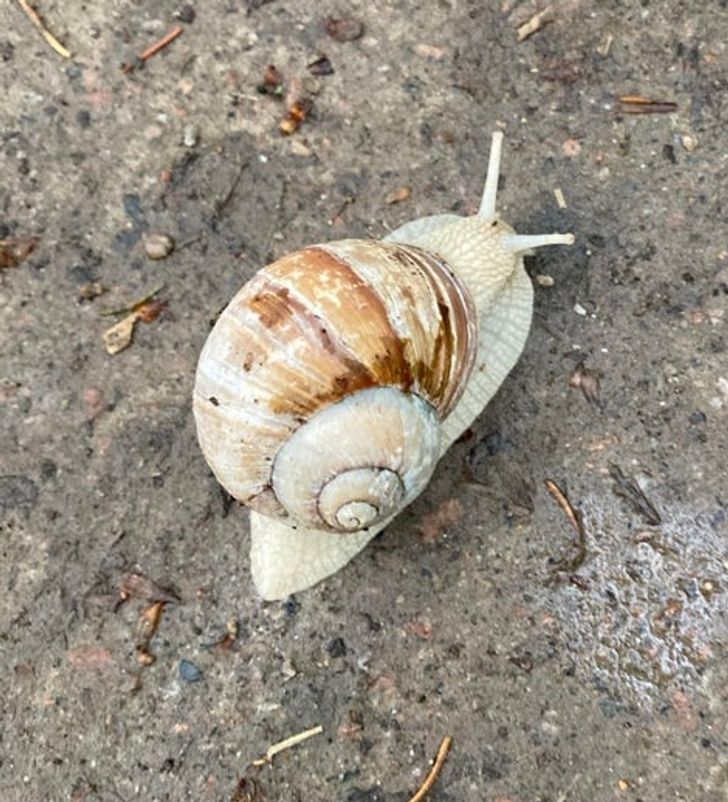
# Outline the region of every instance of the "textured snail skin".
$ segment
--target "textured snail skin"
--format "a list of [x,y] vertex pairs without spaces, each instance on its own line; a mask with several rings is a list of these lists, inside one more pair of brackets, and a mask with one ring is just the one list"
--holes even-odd
[[495,134],[481,212],[473,217],[438,215],[409,222],[381,241],[346,240],[307,248],[265,267],[235,296],[214,327],[200,357],[194,393],[194,409],[201,449],[218,479],[231,494],[251,507],[251,570],[257,590],[264,599],[278,599],[311,586],[342,567],[424,489],[440,457],[482,411],[518,359],[529,331],[534,294],[521,255],[536,246],[573,242],[571,235],[518,236],[494,215],[501,135]]

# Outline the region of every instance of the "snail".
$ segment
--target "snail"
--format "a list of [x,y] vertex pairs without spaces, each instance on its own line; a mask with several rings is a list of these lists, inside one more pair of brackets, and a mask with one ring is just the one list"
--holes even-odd
[[194,386],[193,407],[200,447],[215,476],[232,496],[250,508],[251,570],[255,586],[264,600],[280,599],[311,586],[340,569],[425,488],[439,459],[481,412],[519,358],[531,324],[533,291],[522,256],[541,246],[574,243],[573,234],[519,235],[495,213],[503,133],[493,134],[483,200],[476,216],[441,214],[409,221],[381,240],[348,239],[315,245],[285,256],[259,271],[234,297],[214,325],[200,355]]

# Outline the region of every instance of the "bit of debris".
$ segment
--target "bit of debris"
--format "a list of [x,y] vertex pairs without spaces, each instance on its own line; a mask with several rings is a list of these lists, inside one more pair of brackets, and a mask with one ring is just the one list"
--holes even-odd
[[269,94],[279,98],[283,97],[283,77],[279,70],[273,65],[269,65],[264,74],[262,83],[255,87],[260,94]]
[[641,489],[634,478],[627,478],[617,464],[609,464],[609,475],[614,481],[612,489],[615,494],[629,503],[635,511],[642,515],[649,525],[657,526],[663,522],[660,515]]
[[385,197],[385,202],[391,205],[400,203],[406,201],[411,197],[412,191],[410,187],[406,186],[401,186],[390,191]]
[[328,35],[337,41],[342,42],[354,41],[360,38],[364,32],[364,24],[358,20],[351,18],[340,18],[328,17],[325,22],[325,27]]
[[230,617],[226,624],[226,633],[220,640],[206,646],[206,648],[214,648],[223,651],[230,650],[238,637],[239,631],[239,625],[237,619],[234,617]]
[[329,225],[331,226],[343,223],[342,216],[347,207],[355,202],[355,197],[347,196],[341,205],[338,209],[332,216],[329,220]]
[[554,498],[566,516],[576,535],[576,554],[571,560],[564,560],[553,567],[554,571],[574,574],[583,564],[587,554],[585,529],[583,523],[581,513],[573,507],[566,494],[552,479],[546,479],[544,483],[548,491]]
[[185,126],[183,133],[183,137],[182,141],[184,146],[187,148],[195,148],[199,141],[199,127],[193,124]]
[[586,316],[588,313],[587,309],[581,304],[578,302],[574,304],[573,309],[575,313],[581,316]]
[[92,282],[87,282],[78,286],[77,290],[77,294],[79,301],[91,301],[103,294],[106,290],[100,282],[96,281]]
[[596,48],[598,54],[605,58],[608,55],[614,38],[612,34],[606,34],[604,38]]
[[691,153],[695,151],[699,143],[697,137],[688,134],[684,134],[681,138],[681,142],[682,146],[686,151]]
[[581,151],[581,145],[579,141],[575,139],[571,138],[566,140],[562,143],[562,150],[567,157],[573,158],[579,155]]
[[167,603],[180,601],[179,597],[173,589],[163,587],[143,574],[131,572],[122,575],[120,580],[119,589],[120,605],[131,598],[143,599],[153,602],[161,601]]
[[115,324],[103,333],[103,341],[108,354],[115,355],[129,346],[132,340],[134,328],[138,318],[137,313],[132,313]]
[[558,187],[553,190],[554,194],[557,204],[560,209],[567,209],[567,204],[562,190]]
[[182,681],[190,683],[194,683],[202,681],[204,677],[202,670],[194,663],[185,659],[181,659],[179,663],[179,676]]
[[65,47],[59,41],[48,29],[42,18],[34,8],[25,0],[18,0],[21,7],[29,18],[39,30],[46,41],[54,51],[64,58],[71,59],[72,53]]
[[215,217],[219,218],[233,197],[243,173],[247,168],[250,163],[246,160],[238,167],[228,190],[223,197],[215,201],[214,208]]
[[549,288],[554,286],[555,282],[554,278],[552,276],[545,274],[538,274],[536,277],[536,281],[538,285],[545,288]]
[[130,345],[136,323],[140,320],[146,323],[153,322],[166,306],[166,302],[153,299],[163,289],[164,285],[160,285],[151,292],[130,307],[113,310],[108,310],[101,312],[101,316],[108,316],[120,314],[127,315],[104,332],[102,336],[107,352],[111,355],[118,353]]
[[651,99],[640,95],[623,95],[618,97],[621,113],[630,114],[673,113],[677,111],[678,107],[677,103],[672,101]]
[[420,522],[416,527],[423,539],[427,543],[433,543],[437,541],[445,531],[460,520],[464,514],[464,510],[460,502],[456,497],[442,501],[437,509],[423,517]]
[[318,53],[307,65],[310,73],[315,76],[325,76],[333,74],[335,71],[327,55],[323,53]]
[[242,777],[238,782],[236,789],[229,802],[263,802],[265,796],[262,787],[258,781],[252,778]]
[[163,608],[166,603],[165,601],[156,601],[146,608],[143,612],[138,622],[139,632],[142,639],[148,641],[155,633],[158,627]]
[[528,674],[533,670],[534,666],[533,658],[530,652],[527,651],[523,653],[509,656],[509,662]]
[[548,24],[554,21],[552,14],[552,5],[537,13],[526,22],[518,27],[517,32],[517,41],[522,42],[540,30]]
[[308,117],[314,102],[309,98],[305,98],[293,103],[289,109],[287,116],[279,125],[279,129],[282,134],[287,136],[296,132],[302,123]]
[[24,261],[31,255],[39,241],[36,237],[23,235],[6,239],[0,239],[0,269],[17,266]]
[[253,761],[253,766],[261,766],[271,762],[274,756],[281,752],[299,744],[323,732],[323,727],[319,725],[315,727],[289,737],[277,743],[272,745],[268,748],[264,757]]
[[411,798],[408,802],[422,802],[432,789],[440,774],[451,748],[453,740],[451,736],[445,736],[442,740],[432,767],[419,789]]
[[568,380],[569,387],[581,389],[584,398],[590,403],[597,405],[601,405],[600,392],[600,385],[601,373],[585,367],[583,362],[580,362],[574,369]]
[[442,48],[424,43],[418,43],[414,48],[414,52],[420,57],[438,61],[443,59],[445,51]]
[[130,74],[138,67],[142,66],[151,58],[169,45],[183,33],[184,29],[182,26],[176,26],[165,36],[151,45],[140,55],[136,61],[122,64],[122,71],[126,74]]
[[154,232],[144,236],[144,245],[145,251],[148,257],[153,260],[161,260],[167,257],[173,252],[175,244],[174,239],[167,234],[159,232]]
[[405,626],[405,631],[408,633],[413,635],[422,640],[429,640],[432,634],[433,628],[431,621],[425,617],[408,622]]

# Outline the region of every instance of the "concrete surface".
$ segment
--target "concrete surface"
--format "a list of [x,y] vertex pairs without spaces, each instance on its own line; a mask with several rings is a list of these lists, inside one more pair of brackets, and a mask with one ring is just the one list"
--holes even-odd
[[[0,237],[35,234],[40,244],[27,262],[0,272],[1,327],[0,800],[280,800],[360,802],[407,800],[419,785],[443,735],[453,735],[453,749],[430,799],[437,802],[728,800],[726,459],[728,388],[726,356],[728,126],[726,2],[564,0],[553,4],[554,22],[519,44],[515,28],[541,7],[529,2],[348,2],[211,0],[190,10],[170,1],[38,2],[50,28],[75,54],[67,62],[50,49],[14,1],[0,7]],[[552,287],[538,286],[536,321],[522,361],[471,433],[448,453],[428,491],[344,572],[284,604],[256,601],[249,582],[245,511],[225,500],[197,449],[190,408],[194,366],[211,321],[254,269],[301,244],[349,235],[378,236],[413,216],[476,207],[491,131],[499,124],[507,133],[500,211],[519,231],[574,230],[578,246],[541,252],[527,266]],[[137,325],[132,346],[113,357],[104,352],[102,333],[115,320],[99,313],[132,302],[159,285],[166,308],[156,321]],[[269,63],[315,99],[311,115],[293,136],[278,134],[285,103],[256,90]],[[259,769],[250,765],[274,742],[317,724],[325,731]],[[586,553],[579,553],[569,521],[543,483],[556,481],[583,516]],[[627,93],[678,103],[674,114],[625,114],[615,98]],[[182,37],[130,75],[119,66],[179,23]],[[331,13],[363,21],[364,37],[340,43],[325,33],[323,19]],[[141,235],[152,229],[172,234],[179,248],[163,262],[147,259]],[[146,658],[141,617],[159,599],[167,601]],[[335,74],[311,77],[306,66],[318,50],[329,56]],[[601,374],[600,400],[588,402],[576,383],[593,382]],[[107,290],[94,300],[79,300],[79,287],[97,281]],[[412,198],[389,206],[386,194],[409,185]],[[635,489],[636,481],[659,515],[660,524]],[[633,490],[620,493],[614,465]]]

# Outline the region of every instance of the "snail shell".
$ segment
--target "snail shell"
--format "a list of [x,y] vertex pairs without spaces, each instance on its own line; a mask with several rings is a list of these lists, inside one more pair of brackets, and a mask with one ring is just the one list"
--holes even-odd
[[522,252],[542,244],[573,241],[572,236],[520,237],[494,216],[501,134],[495,134],[481,213],[471,219],[444,214],[407,223],[384,240],[345,240],[309,247],[284,257],[258,272],[237,294],[219,317],[201,353],[196,377],[193,406],[201,449],[219,481],[233,496],[251,508],[252,572],[257,587],[263,598],[279,598],[309,586],[338,569],[425,488],[442,453],[476,418],[518,358],[531,324],[532,287],[523,267]]

